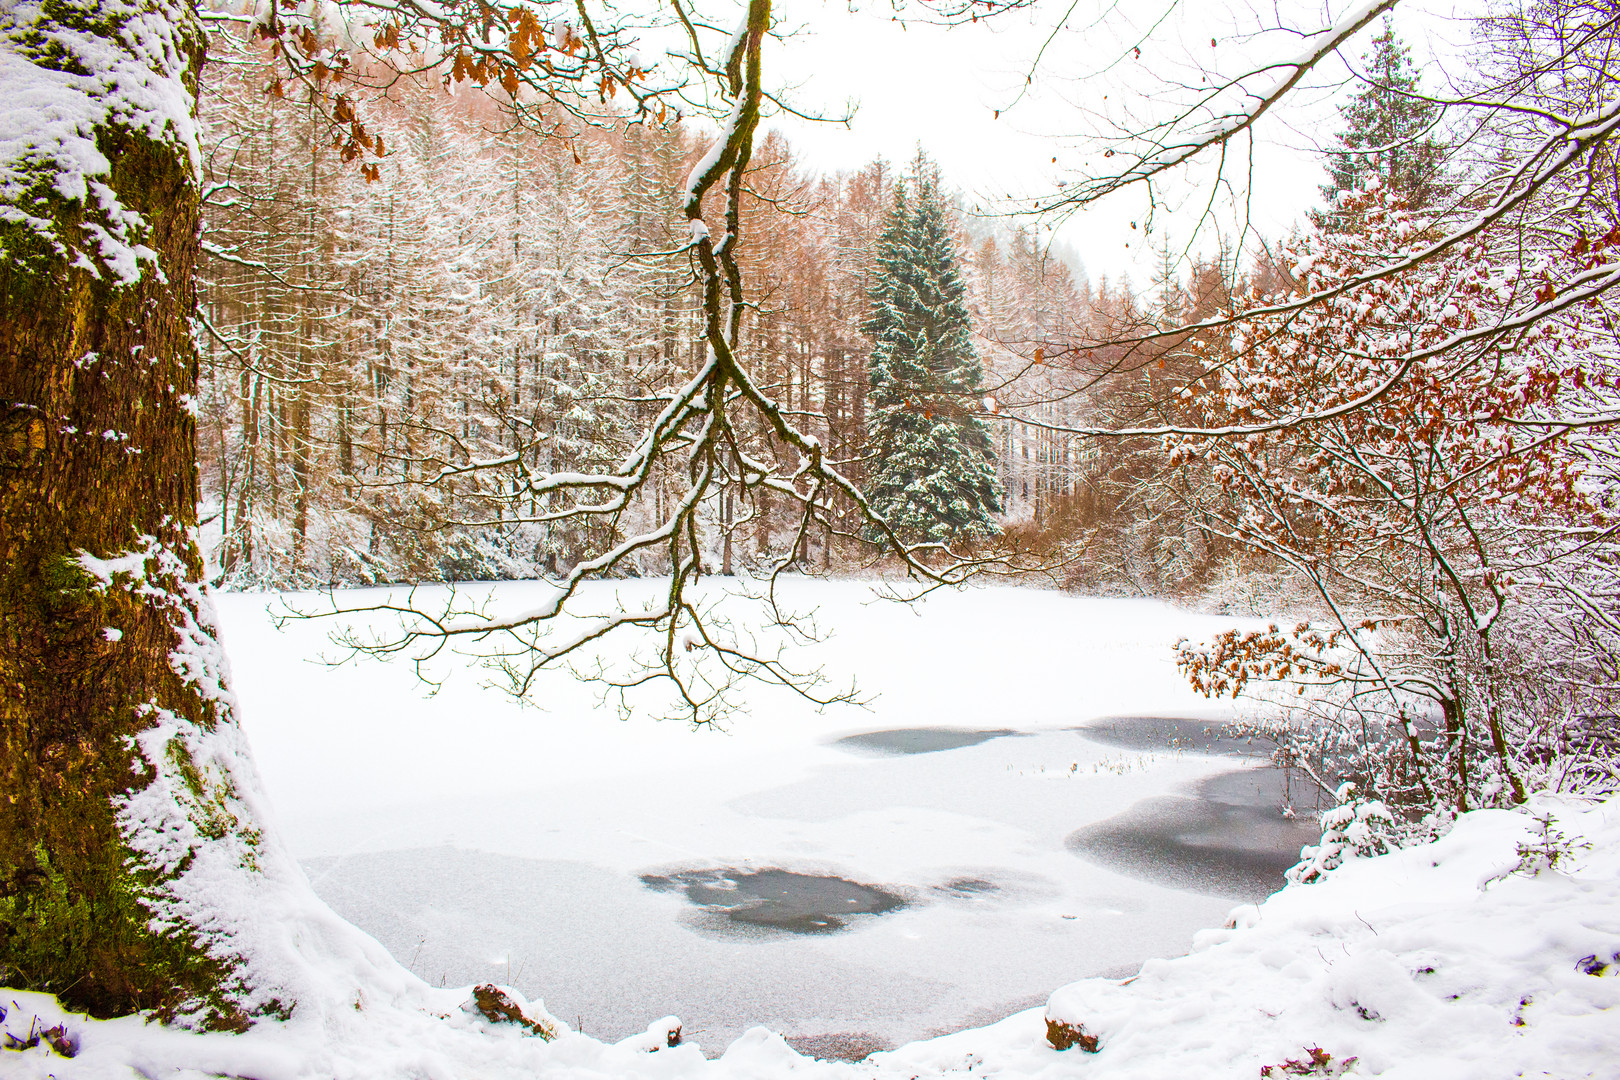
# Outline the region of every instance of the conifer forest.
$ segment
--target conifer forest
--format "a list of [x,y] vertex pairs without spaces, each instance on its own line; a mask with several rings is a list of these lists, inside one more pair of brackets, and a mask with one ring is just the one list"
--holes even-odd
[[[1620,10],[1613,0],[1223,4],[928,0],[795,6],[763,0],[0,0],[0,1077],[495,1077],[816,1078],[1428,1076],[1613,1078],[1620,1051]],[[834,160],[826,132],[861,137],[887,123],[880,146]],[[985,107],[963,113],[953,83],[974,86]]]

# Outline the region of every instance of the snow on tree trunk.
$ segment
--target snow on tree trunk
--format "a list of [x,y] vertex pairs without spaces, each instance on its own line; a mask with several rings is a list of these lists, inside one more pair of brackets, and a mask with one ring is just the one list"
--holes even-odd
[[[233,1029],[307,1005],[347,1006],[358,983],[406,990],[410,982],[381,949],[325,910],[266,826],[258,781],[239,729],[196,543],[194,265],[198,250],[198,159],[193,110],[204,39],[186,0],[23,0],[0,10],[0,418],[0,871],[0,983],[57,994],[67,1005],[103,1016],[147,1009],[200,1026]],[[315,956],[343,966],[344,978],[317,977]]]

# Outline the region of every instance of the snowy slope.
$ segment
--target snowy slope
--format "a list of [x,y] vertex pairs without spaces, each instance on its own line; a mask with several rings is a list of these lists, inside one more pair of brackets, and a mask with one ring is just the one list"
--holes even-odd
[[[1550,815],[1576,852],[1554,870],[1522,870],[1517,845],[1536,842],[1538,830],[1527,814],[1481,810],[1465,816],[1447,836],[1432,844],[1346,865],[1321,885],[1290,887],[1259,906],[1234,910],[1234,928],[1203,932],[1186,958],[1149,961],[1135,980],[1078,982],[1054,992],[1045,1011],[1031,1011],[986,1029],[910,1046],[882,1059],[887,1070],[935,1074],[963,1071],[970,1058],[979,1072],[1006,1076],[1253,1077],[1268,1065],[1281,1077],[1286,1063],[1328,1059],[1304,1074],[1471,1080],[1527,1076],[1609,1080],[1620,1075],[1620,798],[1595,807],[1541,802],[1530,812]],[[1101,1041],[1098,1053],[1057,1055],[1041,1045],[1047,1019],[1082,1026]]]

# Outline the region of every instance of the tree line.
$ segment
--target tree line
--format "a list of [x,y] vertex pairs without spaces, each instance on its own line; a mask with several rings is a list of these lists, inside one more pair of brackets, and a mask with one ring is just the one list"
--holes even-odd
[[[244,41],[220,41],[204,90],[206,134],[199,443],[212,559],[222,584],[274,586],[551,576],[582,561],[613,530],[633,534],[674,496],[679,478],[661,474],[618,522],[598,528],[534,521],[538,506],[513,497],[513,478],[460,472],[469,463],[507,460],[512,471],[591,471],[622,459],[656,409],[656,397],[694,370],[704,353],[700,288],[683,249],[680,192],[706,141],[691,125],[624,122],[546,138],[481,96],[403,80],[370,120],[387,149],[374,182],[347,165],[310,103],[263,94],[267,63]],[[871,316],[883,233],[905,191],[923,185],[945,228],[932,241],[959,264],[966,291],[961,331],[977,333],[988,385],[1017,375],[1025,351],[1091,318],[1091,285],[1037,243],[1032,230],[961,214],[924,156],[903,170],[881,159],[855,172],[819,176],[775,133],[762,139],[747,174],[738,260],[748,300],[742,327],[762,385],[807,426],[853,479],[872,470]],[[1015,519],[1041,517],[1073,486],[1080,441],[993,419],[993,481]],[[736,493],[717,495],[706,509],[713,569],[727,571],[769,553],[791,518],[764,493],[743,508]],[[854,566],[864,554],[822,532],[807,537],[800,555],[807,567]],[[669,567],[647,556],[625,572],[666,573]]]
[[[1276,740],[1281,763],[1298,767],[1327,800],[1380,799],[1391,832],[1439,828],[1448,815],[1482,805],[1521,804],[1532,787],[1611,791],[1620,781],[1617,495],[1614,469],[1620,388],[1612,294],[1620,250],[1611,150],[1582,142],[1591,116],[1614,116],[1614,13],[1607,8],[1542,2],[1480,19],[1473,82],[1447,99],[1430,94],[1387,17],[1361,60],[1359,86],[1343,107],[1322,205],[1296,233],[1254,251],[1243,274],[1213,273],[1188,293],[1165,289],[1104,335],[1069,347],[1063,358],[1072,386],[1092,392],[1099,465],[1059,536],[1082,564],[1102,556],[1182,593],[1276,622],[1180,645],[1179,667],[1195,688],[1211,696],[1259,698],[1256,733]],[[1560,171],[1559,156],[1589,162],[1580,176]]]

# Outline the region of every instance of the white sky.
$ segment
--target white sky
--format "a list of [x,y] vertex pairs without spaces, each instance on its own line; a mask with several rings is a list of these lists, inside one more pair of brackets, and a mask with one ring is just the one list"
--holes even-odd
[[[783,6],[784,19],[805,27],[785,42],[773,42],[765,59],[777,85],[795,86],[792,103],[808,111],[837,116],[851,98],[859,105],[849,126],[778,117],[770,122],[785,132],[806,161],[823,170],[853,169],[880,155],[903,166],[919,141],[954,183],[987,211],[1003,198],[1051,193],[1056,181],[1086,168],[1071,137],[1088,129],[1087,105],[1117,116],[1116,105],[1151,108],[1141,89],[1169,73],[1196,83],[1200,67],[1231,75],[1256,56],[1286,57],[1299,48],[1296,38],[1278,33],[1247,40],[1241,32],[1268,20],[1316,30],[1349,4],[1280,3],[1258,13],[1236,0],[1179,4],[1172,0],[1075,0],[1069,26],[1048,48],[1027,94],[1017,94],[1032,60],[1068,0],[974,25],[947,28],[912,20],[903,25],[890,17],[887,0],[862,0],[869,11],[850,13],[844,0],[803,0]],[[1338,125],[1330,90],[1320,90],[1290,115],[1268,123],[1254,155],[1252,215],[1257,228],[1274,239],[1317,203],[1324,172],[1312,149],[1332,136]],[[1128,272],[1139,289],[1149,284],[1166,234],[1181,248],[1210,192],[1187,185],[1178,212],[1159,213],[1155,235],[1144,241],[1147,204],[1142,192],[1116,198],[1062,226],[1057,235],[1078,253],[1092,277]],[[1456,57],[1468,31],[1445,0],[1432,0],[1426,8],[1413,0],[1396,9],[1396,29],[1411,46],[1431,88],[1438,89],[1445,74],[1435,57]],[[1363,31],[1345,54],[1357,62],[1377,23]],[[1224,230],[1232,231],[1232,199],[1218,200]],[[1137,60],[1130,46],[1148,32],[1144,58]],[[1090,22],[1103,6],[1111,11],[1102,23]],[[1209,251],[1213,234],[1199,244]]]

